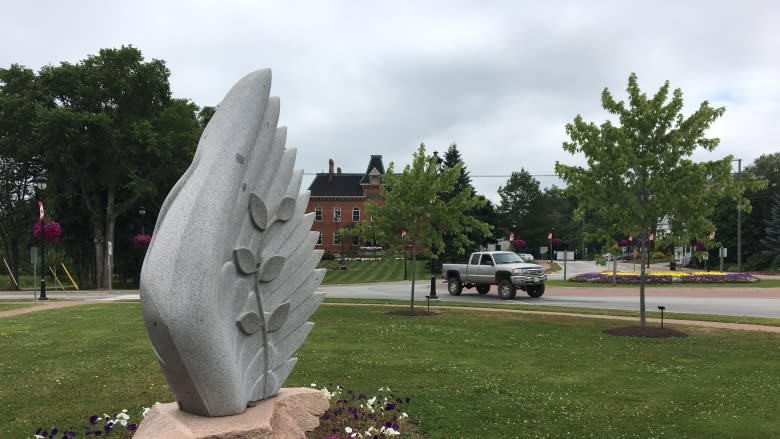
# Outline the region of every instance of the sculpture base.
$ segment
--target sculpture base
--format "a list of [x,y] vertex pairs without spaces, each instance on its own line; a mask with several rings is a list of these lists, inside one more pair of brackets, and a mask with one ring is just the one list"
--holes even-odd
[[321,391],[310,388],[282,388],[276,396],[262,401],[258,401],[256,406],[250,407],[242,414],[222,417],[206,417],[192,414],[179,410],[177,403],[155,404],[146,416],[133,436],[134,439],[160,438],[173,439],[228,439],[251,438],[263,439],[302,438],[306,431],[311,431],[319,426],[319,418],[329,407],[329,401]]

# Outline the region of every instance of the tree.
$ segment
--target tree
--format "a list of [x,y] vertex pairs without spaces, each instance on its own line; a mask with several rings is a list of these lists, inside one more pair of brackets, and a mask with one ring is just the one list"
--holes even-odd
[[30,241],[30,233],[35,216],[35,212],[32,200],[34,196],[33,179],[41,174],[43,170],[39,145],[34,134],[37,106],[43,101],[40,87],[33,71],[18,65],[13,65],[7,69],[0,69],[0,238],[14,278],[19,280],[20,250],[21,245]]
[[[448,233],[452,238],[452,243],[460,253],[464,253],[464,248],[472,244],[467,235],[472,231],[477,230],[484,234],[490,233],[490,226],[472,216],[462,214],[479,208],[484,203],[469,190],[464,190],[447,199],[442,194],[453,194],[453,189],[461,173],[462,164],[456,164],[453,168],[440,167],[435,157],[426,155],[425,145],[421,144],[409,165],[405,166],[402,172],[397,175],[394,171],[394,163],[390,164],[384,178],[385,185],[382,191],[384,204],[378,204],[370,201],[366,208],[367,213],[374,221],[357,223],[355,227],[363,237],[375,232],[379,240],[385,242],[398,252],[404,252],[408,244],[412,250],[412,257],[414,262],[418,252],[428,256],[433,256],[444,249],[444,234]],[[414,287],[416,274],[413,268],[410,307],[414,312]]]
[[766,235],[764,243],[767,253],[773,259],[771,265],[774,267],[780,267],[780,192],[776,192],[772,201],[772,205],[769,218],[765,221],[766,227],[765,229]]
[[726,197],[737,198],[740,188],[731,177],[731,155],[717,161],[694,163],[689,158],[698,147],[712,152],[717,146],[720,139],[705,137],[705,133],[712,123],[725,112],[724,108],[712,108],[706,100],[687,118],[682,115],[683,101],[682,91],[676,88],[669,97],[670,86],[668,80],[652,98],[641,92],[636,75],[632,73],[628,79],[628,102],[617,102],[606,87],[602,93],[602,107],[617,119],[615,125],[610,119],[599,125],[588,123],[579,115],[565,128],[572,141],[562,143],[564,150],[572,154],[582,153],[587,161],[587,167],[565,165],[556,161],[556,173],[566,182],[578,201],[578,215],[585,211],[593,212],[612,221],[612,226],[600,231],[606,239],[616,233],[637,238],[643,241],[640,284],[640,318],[642,330],[646,327],[645,310],[645,272],[648,237],[652,234],[660,234],[659,225],[665,218],[671,235],[683,241],[706,236],[714,229],[710,219],[717,201]]
[[504,236],[508,236],[509,231],[513,232],[516,239],[522,238],[532,248],[543,243],[550,227],[549,218],[545,215],[544,204],[539,182],[527,171],[521,167],[521,170],[513,172],[505,185],[499,187],[498,191],[500,202],[498,209],[500,218],[499,223]]
[[39,75],[49,102],[38,113],[37,133],[45,147],[45,162],[58,204],[76,209],[85,215],[92,235],[87,241],[94,243],[95,277],[97,288],[110,288],[111,245],[115,242],[116,220],[128,212],[135,212],[140,200],[160,198],[189,164],[202,127],[197,118],[197,107],[188,101],[171,99],[168,78],[170,73],[162,60],[145,61],[140,51],[132,46],[124,46],[119,49],[104,49],[76,64],[63,63],[42,68]]
[[[453,169],[460,165],[460,173],[451,191],[441,194],[442,199],[448,201],[464,191],[468,191],[475,195],[475,190],[471,183],[471,179],[465,165],[462,160],[461,156],[456,144],[452,143],[445,154],[442,166],[448,169]],[[481,221],[495,227],[496,219],[494,206],[484,196],[476,195],[481,200],[478,207],[470,211],[462,212],[462,215],[466,215],[474,217]],[[440,255],[440,260],[452,262],[457,261],[464,252],[458,249],[455,237],[447,231],[444,236],[444,242],[445,246]],[[475,245],[486,245],[492,236],[484,233],[479,229],[473,229],[466,233],[469,242]]]
[[460,173],[456,182],[450,194],[456,194],[468,189],[475,190],[471,184],[471,179],[456,144],[452,143],[448,148],[444,157],[443,166],[451,169],[455,168],[459,163],[461,166]]

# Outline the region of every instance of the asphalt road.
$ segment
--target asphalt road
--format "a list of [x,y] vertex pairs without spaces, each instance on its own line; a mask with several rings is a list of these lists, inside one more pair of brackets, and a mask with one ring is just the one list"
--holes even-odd
[[[646,294],[646,310],[656,310],[659,305],[665,306],[667,312],[766,317],[780,318],[780,288],[730,287],[703,287],[681,288],[647,287]],[[446,284],[439,279],[435,284],[440,303],[451,302],[538,306],[543,305],[572,307],[639,310],[639,287],[561,287],[548,285],[544,296],[533,299],[520,290],[514,300],[504,301],[498,297],[494,286],[488,294],[479,296],[474,289],[464,289],[461,296],[451,296],[447,291]],[[318,290],[333,298],[410,300],[412,281],[343,285],[323,285]],[[103,292],[67,292],[49,291],[48,296],[54,299],[109,301],[128,299],[139,299],[138,290]],[[583,272],[599,271],[605,269],[591,263],[578,261],[567,263],[566,272],[567,277]],[[417,303],[425,304],[427,295],[432,291],[429,276],[415,283],[415,298]],[[0,300],[31,300],[34,292],[0,292]],[[550,279],[564,279],[562,271],[550,275]],[[619,270],[630,271],[633,264],[620,264]]]
[[[780,318],[780,289],[752,288],[660,288],[655,287],[645,289],[646,310],[656,310],[659,305],[666,306],[666,312],[765,317]],[[536,306],[542,305],[571,307],[639,310],[639,288],[620,287],[616,288],[600,287],[595,288],[577,287],[562,287],[548,286],[544,296],[532,299],[519,290],[515,300],[503,300],[498,297],[494,286],[487,295],[479,295],[474,289],[468,290],[464,289],[460,296],[450,296],[444,283],[436,283],[439,302],[483,303],[527,305]],[[409,300],[411,293],[411,281],[393,283],[346,285],[331,285],[321,286],[320,290],[332,298],[396,299]],[[415,301],[424,304],[430,292],[430,281],[415,284]]]

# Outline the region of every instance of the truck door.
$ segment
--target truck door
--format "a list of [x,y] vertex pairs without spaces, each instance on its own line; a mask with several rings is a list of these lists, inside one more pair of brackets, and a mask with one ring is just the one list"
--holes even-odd
[[485,283],[489,284],[493,282],[494,276],[494,262],[490,254],[485,253],[481,255],[479,263],[476,267],[475,273],[473,278],[475,282],[480,283]]

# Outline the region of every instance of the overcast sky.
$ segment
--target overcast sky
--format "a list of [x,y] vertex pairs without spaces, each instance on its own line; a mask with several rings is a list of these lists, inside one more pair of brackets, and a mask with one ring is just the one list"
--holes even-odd
[[574,165],[580,159],[562,151],[566,125],[579,113],[588,121],[602,122],[608,115],[600,108],[600,93],[606,87],[622,101],[630,72],[637,73],[642,90],[653,95],[666,80],[684,92],[687,115],[706,99],[714,106],[726,106],[725,114],[709,132],[722,140],[714,153],[697,152],[695,161],[718,159],[730,154],[743,159],[743,167],[763,154],[779,152],[777,129],[780,118],[780,3],[771,1],[545,1],[263,1],[89,1],[55,1],[5,2],[0,19],[0,67],[16,63],[35,69],[62,61],[77,62],[101,49],[133,44],[147,57],[167,61],[174,97],[187,98],[201,106],[218,104],[232,85],[248,72],[269,66],[273,71],[272,94],[281,98],[280,125],[288,126],[288,147],[298,147],[297,166],[309,173],[324,172],[331,157],[344,172],[364,172],[371,154],[382,154],[386,164],[406,165],[421,142],[441,153],[455,141],[478,191],[496,201],[496,192],[511,172],[526,168],[545,187],[562,182],[553,177],[555,160]]

